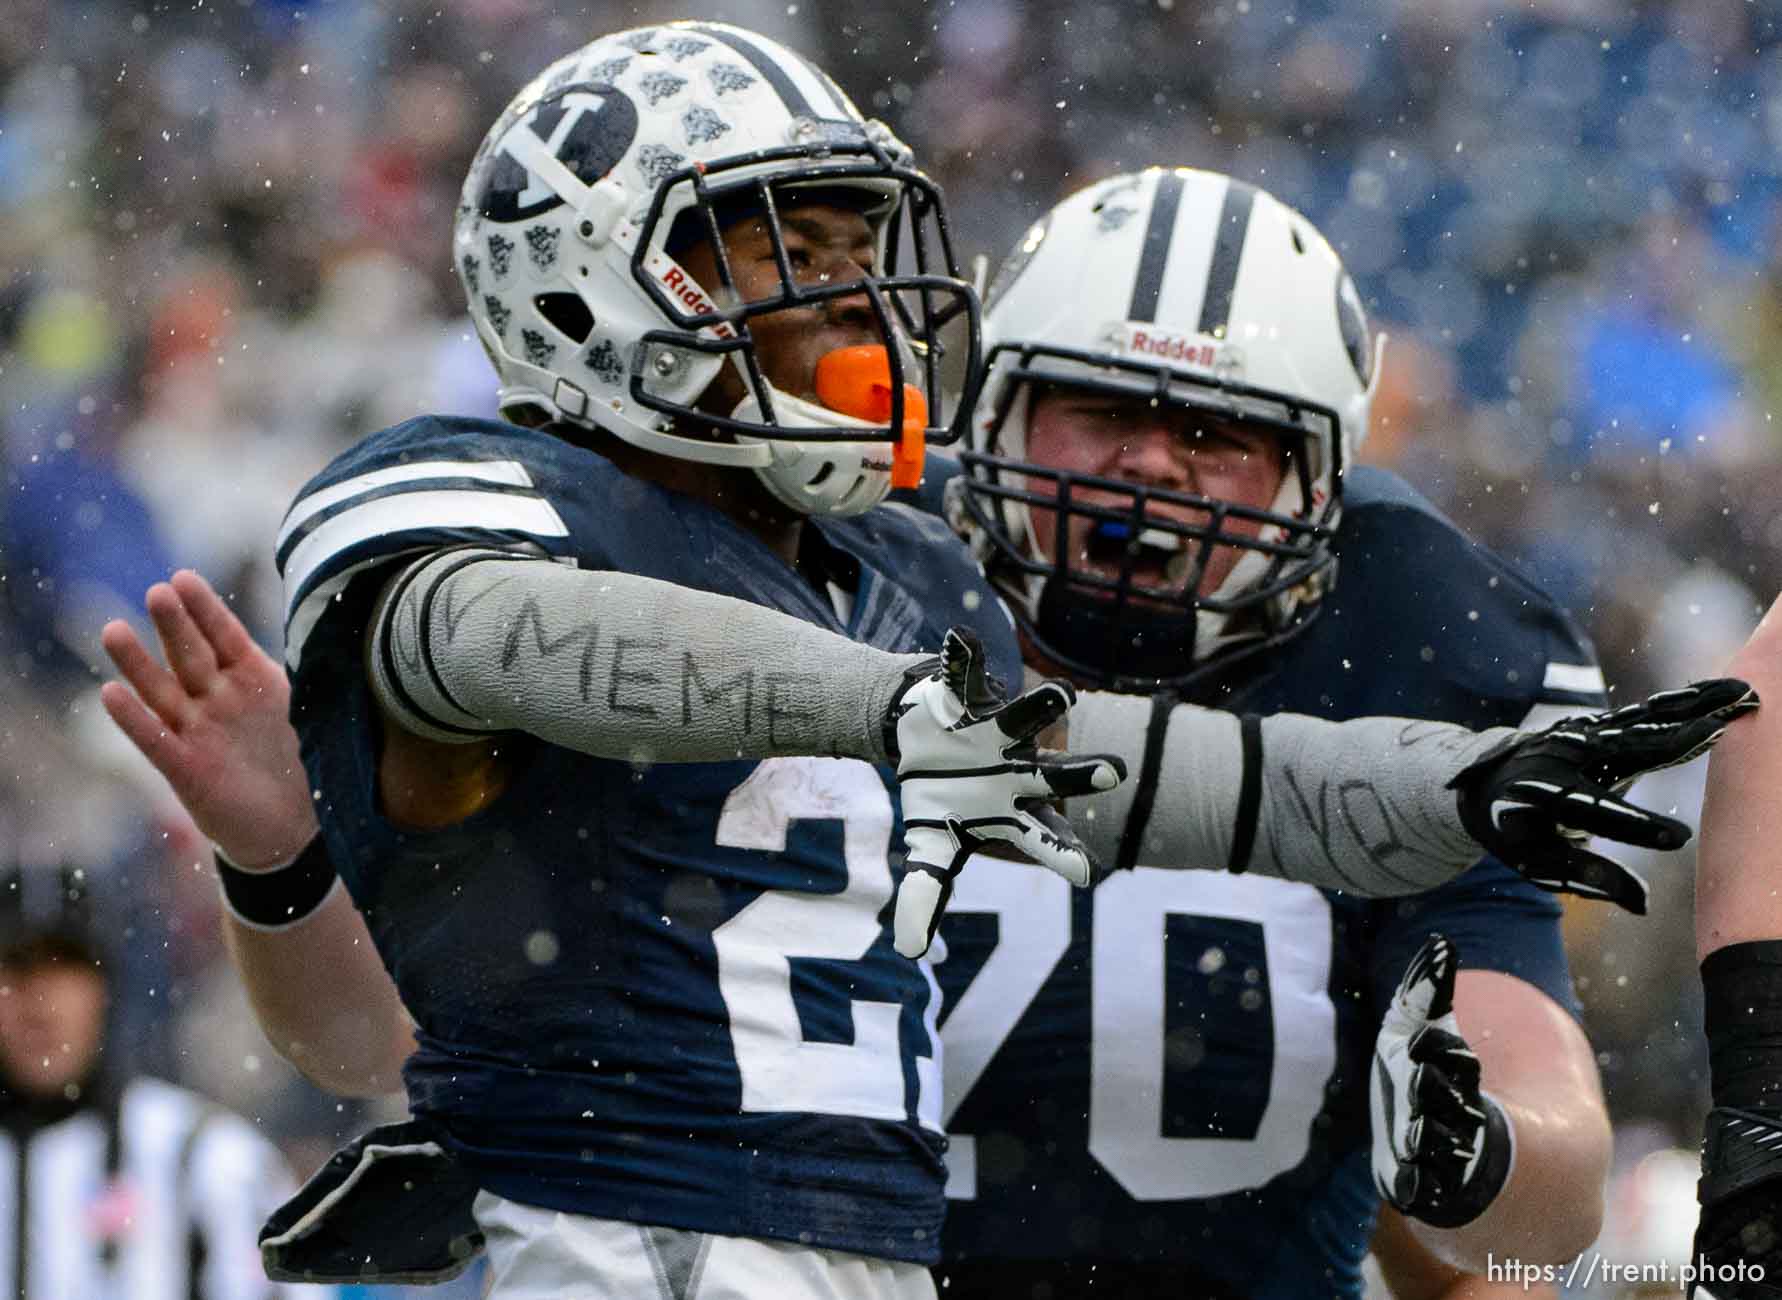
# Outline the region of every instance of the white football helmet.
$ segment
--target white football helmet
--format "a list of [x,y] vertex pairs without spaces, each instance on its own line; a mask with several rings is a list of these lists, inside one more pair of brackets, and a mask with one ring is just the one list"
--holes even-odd
[[[779,499],[807,514],[854,514],[878,503],[891,485],[895,447],[920,459],[917,431],[942,444],[960,435],[980,373],[976,297],[958,275],[940,195],[888,128],[866,120],[827,76],[804,58],[767,38],[722,23],[684,22],[606,35],[551,65],[516,96],[485,137],[467,175],[456,219],[453,255],[478,335],[498,374],[503,413],[601,429],[656,454],[755,470]],[[774,388],[763,375],[748,322],[766,314],[864,294],[886,345],[880,410],[844,414]],[[777,212],[799,190],[849,194],[872,223],[880,254],[873,275],[834,285],[799,284],[794,278]],[[779,292],[765,300],[739,300],[718,238],[724,217],[741,209],[765,217],[780,268]],[[961,400],[949,407],[940,390],[941,328],[963,318],[969,359]],[[710,240],[718,249],[720,285],[697,284],[670,252],[670,240]],[[731,412],[697,408],[724,365],[734,366],[748,396]],[[911,274],[894,272],[901,257],[913,260]]]
[[[1304,217],[1261,190],[1222,174],[1185,168],[1154,168],[1101,181],[1067,198],[1028,230],[992,279],[985,307],[986,376],[962,473],[949,490],[949,509],[1037,648],[1081,680],[1135,690],[1185,686],[1243,653],[1274,644],[1297,629],[1334,578],[1332,545],[1344,471],[1365,435],[1380,362],[1356,289],[1330,245]],[[1069,473],[1032,462],[1027,449],[1028,410],[1035,384],[1105,392],[1203,411],[1277,435],[1287,452],[1279,495],[1265,510],[1128,481]],[[1166,584],[1141,582],[1126,560],[1117,579],[1073,565],[1066,546],[1049,556],[1035,539],[1033,513],[1055,511],[1061,537],[1069,517],[1091,519],[1091,535],[1130,557],[1150,549],[1169,555]],[[1242,554],[1215,592],[1199,593],[1200,579],[1217,547],[1236,547]],[[1073,498],[1072,489],[1094,489],[1094,503]],[[1249,529],[1227,530],[1231,519],[1245,520]]]

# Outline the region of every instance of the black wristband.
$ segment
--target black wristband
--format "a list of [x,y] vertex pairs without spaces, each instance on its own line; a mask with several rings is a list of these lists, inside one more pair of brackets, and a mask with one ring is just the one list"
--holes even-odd
[[1712,1101],[1716,1107],[1759,1110],[1782,1115],[1782,940],[1757,940],[1728,945],[1711,952],[1699,966],[1704,992],[1704,1026],[1708,1044]]
[[213,847],[224,900],[231,913],[242,923],[259,930],[283,930],[301,923],[317,910],[331,893],[338,878],[327,852],[323,836],[318,832],[291,863],[273,870],[250,872],[233,865],[220,849]]

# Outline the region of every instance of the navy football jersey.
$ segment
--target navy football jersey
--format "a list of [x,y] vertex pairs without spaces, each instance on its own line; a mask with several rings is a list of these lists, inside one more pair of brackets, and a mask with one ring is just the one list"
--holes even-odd
[[[1489,858],[1449,885],[1413,899],[1370,901],[1293,882],[1164,864],[1115,874],[1091,893],[1074,893],[1050,875],[979,858],[963,872],[942,930],[946,1121],[952,1141],[945,1253],[950,1261],[1021,1261],[1086,1279],[1099,1261],[1102,1290],[1147,1265],[1171,1275],[1181,1296],[1355,1297],[1378,1206],[1369,1168],[1368,1070],[1380,1017],[1410,957],[1431,930],[1450,935],[1465,967],[1512,972],[1575,1011],[1554,899]],[[1316,620],[1244,679],[1210,691],[1202,702],[1246,712],[1296,711],[1338,720],[1380,714],[1444,719],[1477,728],[1521,724],[1537,708],[1601,708],[1603,685],[1590,648],[1547,599],[1389,474],[1360,468],[1347,477],[1336,586]]]
[[[893,652],[934,651],[951,623],[973,622],[1003,680],[1020,680],[1013,630],[967,555],[939,522],[900,505],[813,526],[828,567],[858,570],[845,626],[828,597],[720,511],[620,472],[600,456],[544,433],[478,419],[422,418],[374,435],[338,459],[300,492],[280,536],[295,720],[330,850],[420,1031],[405,1077],[414,1111],[438,1121],[483,1188],[519,1202],[606,1218],[795,1242],[923,1263],[935,1259],[945,1199],[932,970],[896,955],[887,923],[900,815],[888,771],[854,759],[802,758],[654,766],[608,761],[528,740],[518,775],[497,802],[448,830],[403,831],[382,817],[377,794],[378,719],[361,664],[373,596],[395,562],[430,549],[471,542],[530,547],[586,569],[623,571],[749,600]],[[592,685],[619,700],[636,673],[667,672],[673,657],[614,656],[611,678]],[[771,663],[741,681],[692,683],[699,690],[738,689],[771,708]]]

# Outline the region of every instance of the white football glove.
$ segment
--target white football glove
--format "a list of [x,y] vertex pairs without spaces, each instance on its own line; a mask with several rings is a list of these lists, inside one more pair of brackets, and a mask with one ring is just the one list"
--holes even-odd
[[1373,1126],[1372,1163],[1374,1179],[1381,1196],[1401,1212],[1437,1227],[1452,1228],[1472,1221],[1492,1202],[1508,1177],[1513,1159],[1513,1134],[1499,1105],[1480,1090],[1480,1062],[1462,1037],[1452,1008],[1457,959],[1450,942],[1435,934],[1417,951],[1396,991],[1378,1033],[1371,1086]]
[[914,669],[890,709],[887,740],[897,762],[905,830],[906,870],[895,901],[894,944],[898,952],[913,959],[926,952],[965,859],[994,840],[1012,846],[1036,864],[1052,870],[1081,888],[1098,874],[1094,858],[1048,801],[1112,789],[1126,776],[1123,762],[1114,755],[1075,756],[1038,751],[1034,737],[1064,715],[1076,699],[1072,687],[1051,680],[1010,701],[990,681],[981,644],[972,632],[958,627],[947,632],[939,659]]

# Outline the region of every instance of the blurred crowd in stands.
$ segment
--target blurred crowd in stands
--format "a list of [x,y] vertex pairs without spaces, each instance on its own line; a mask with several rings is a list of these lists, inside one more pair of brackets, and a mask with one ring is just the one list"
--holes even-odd
[[[1304,210],[1336,243],[1391,344],[1367,459],[1397,468],[1481,540],[1512,555],[1565,603],[1595,639],[1619,699],[1714,671],[1782,582],[1782,4],[1730,0],[944,0],[864,7],[819,0],[577,5],[540,0],[10,0],[0,11],[0,474],[0,812],[13,853],[69,856],[110,867],[115,924],[128,936],[128,1051],[263,1120],[305,1169],[366,1116],[300,1085],[253,1030],[220,949],[206,851],[95,706],[98,628],[178,564],[197,567],[229,592],[267,645],[278,643],[279,597],[269,552],[279,516],[297,484],[359,434],[423,410],[491,411],[493,379],[465,320],[447,249],[459,181],[483,129],[530,71],[605,29],[684,16],[727,18],[792,42],[830,69],[865,109],[891,120],[947,188],[962,246],[992,257],[1059,195],[1110,171],[1165,161],[1234,171]],[[1706,1092],[1689,932],[1689,862],[1650,862],[1657,915],[1640,922],[1586,906],[1570,918],[1578,985],[1628,1156],[1694,1139]],[[1693,816],[1700,767],[1676,774],[1663,797]]]

